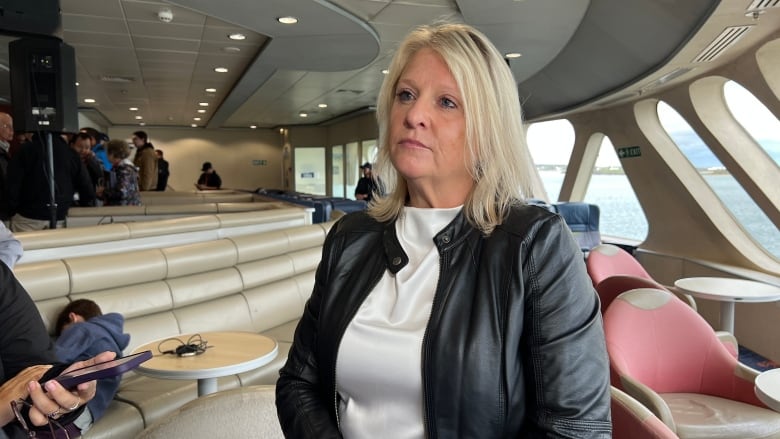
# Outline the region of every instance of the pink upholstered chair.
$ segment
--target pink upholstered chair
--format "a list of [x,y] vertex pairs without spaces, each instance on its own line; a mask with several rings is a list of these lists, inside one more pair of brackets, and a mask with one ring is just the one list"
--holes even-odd
[[615,439],[678,439],[678,436],[654,414],[635,399],[615,387],[611,387],[611,399],[612,437]]
[[586,268],[592,280],[594,287],[600,282],[608,277],[616,275],[627,275],[649,279],[653,280],[650,275],[638,261],[629,253],[617,246],[609,244],[601,244],[592,248],[586,260]]
[[[669,290],[652,279],[634,276],[624,275],[615,275],[604,279],[595,287],[601,302],[601,310],[603,315],[608,307],[616,297],[622,293],[633,289],[642,288],[654,288],[669,291]],[[731,355],[737,358],[739,346],[737,340],[734,335],[726,331],[716,331],[716,335],[725,346]],[[684,294],[679,294],[673,291],[670,291],[678,298],[695,310],[697,309],[695,300],[690,295]]]
[[[602,299],[602,314],[613,298],[627,290],[637,288],[658,288],[670,291],[690,306],[696,311],[697,306],[693,297],[674,287],[666,287],[657,282],[631,254],[617,246],[608,244],[602,244],[593,248],[586,259],[586,266],[593,283]],[[605,285],[598,287],[601,283],[605,282],[608,278],[614,278]]]
[[721,343],[708,323],[692,309],[667,291],[656,289],[634,289],[619,295],[608,308],[604,316],[604,327],[611,368],[617,383],[612,382],[647,407],[681,438],[780,438],[780,414],[765,407],[755,396],[753,383],[758,372],[738,362]]
[[[601,301],[601,310],[603,315],[609,305],[616,297],[622,293],[632,289],[643,288],[652,288],[670,291],[668,289],[649,277],[640,277],[632,275],[614,275],[602,279],[595,287]],[[692,297],[688,295],[675,295],[695,310],[697,309],[696,304]]]

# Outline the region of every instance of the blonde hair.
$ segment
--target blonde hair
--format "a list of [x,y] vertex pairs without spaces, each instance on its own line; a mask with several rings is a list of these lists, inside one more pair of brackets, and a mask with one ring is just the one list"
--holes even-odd
[[382,176],[389,195],[376,199],[369,209],[369,214],[380,221],[391,221],[399,216],[407,199],[406,181],[397,172],[391,163],[389,143],[391,109],[396,98],[396,86],[405,66],[420,49],[427,48],[436,51],[447,65],[461,92],[466,123],[465,140],[472,164],[469,170],[475,184],[464,205],[464,214],[470,223],[487,235],[502,222],[509,208],[530,195],[532,169],[522,124],[522,117],[516,85],[512,74],[502,55],[482,33],[465,24],[443,24],[434,26],[423,26],[411,32],[401,44],[393,59],[378,96],[376,113],[379,129],[379,151],[377,163],[377,174]]
[[125,141],[116,139],[114,140],[110,140],[106,145],[106,154],[109,156],[113,156],[120,159],[124,159],[130,156],[130,150],[128,145]]

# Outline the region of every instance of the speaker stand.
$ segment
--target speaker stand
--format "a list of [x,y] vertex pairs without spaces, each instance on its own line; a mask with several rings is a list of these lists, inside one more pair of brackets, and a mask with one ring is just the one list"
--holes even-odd
[[46,132],[46,155],[49,179],[49,185],[50,201],[49,205],[50,221],[50,229],[56,229],[57,223],[57,206],[55,190],[54,162],[53,155],[53,145],[52,132]]

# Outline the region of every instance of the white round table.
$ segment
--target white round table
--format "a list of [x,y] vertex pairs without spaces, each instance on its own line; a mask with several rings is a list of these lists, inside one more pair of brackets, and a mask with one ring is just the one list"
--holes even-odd
[[692,277],[676,280],[674,285],[694,297],[712,300],[720,302],[720,329],[734,333],[734,316],[735,302],[770,302],[780,300],[780,287],[760,282],[750,280],[718,277]]
[[763,371],[755,380],[755,393],[759,400],[773,410],[780,412],[780,368]]
[[[146,376],[167,379],[198,379],[198,396],[217,392],[217,378],[247,371],[260,367],[270,362],[278,355],[278,344],[273,338],[250,332],[205,332],[199,334],[207,343],[207,349],[201,355],[181,356],[160,353],[160,343],[164,341],[163,350],[174,349],[177,345],[176,341],[170,342],[169,338],[152,341],[136,348],[133,353],[149,350],[153,353],[153,357],[140,365],[135,371]],[[193,334],[184,334],[171,337],[186,343]]]

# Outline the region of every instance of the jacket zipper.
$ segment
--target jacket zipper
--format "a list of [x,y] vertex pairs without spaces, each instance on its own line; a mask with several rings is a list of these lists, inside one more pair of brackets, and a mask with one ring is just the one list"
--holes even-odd
[[430,355],[429,341],[428,336],[430,323],[435,309],[441,295],[441,285],[444,263],[447,259],[446,255],[442,254],[439,259],[439,266],[437,283],[429,315],[423,335],[422,344],[422,356],[421,367],[423,374],[422,386],[423,396],[423,417],[424,433],[426,438],[435,438],[436,436],[433,426],[430,422],[429,413],[429,408],[431,404],[429,400],[429,381],[427,377],[426,365],[429,363],[426,360]]

